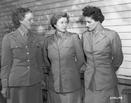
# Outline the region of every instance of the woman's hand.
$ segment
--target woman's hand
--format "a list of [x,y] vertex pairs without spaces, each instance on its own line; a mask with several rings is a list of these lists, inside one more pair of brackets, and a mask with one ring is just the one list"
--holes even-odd
[[7,88],[2,88],[1,93],[5,99],[6,97],[7,99]]
[[80,70],[80,73],[84,73],[86,70],[86,66],[87,68],[86,64],[83,64],[83,65]]

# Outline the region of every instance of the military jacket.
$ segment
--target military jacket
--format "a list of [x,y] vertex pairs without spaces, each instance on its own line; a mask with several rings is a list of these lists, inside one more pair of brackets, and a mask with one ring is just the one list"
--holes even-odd
[[80,68],[82,65],[84,61],[84,57],[81,43],[79,39],[77,34],[69,33],[71,32],[66,32],[66,34],[60,38],[56,36],[56,34],[51,35],[46,38],[43,48],[44,57],[44,61],[46,65],[45,66],[50,69],[49,76],[49,88],[54,91],[57,92],[62,93],[67,92],[71,92],[77,90],[81,88],[80,73]]
[[2,85],[3,87],[12,86],[28,86],[32,85],[41,81],[42,65],[43,65],[41,53],[41,46],[37,37],[37,35],[30,31],[29,31],[28,35],[28,39],[26,41],[25,39],[21,34],[18,28],[17,30],[4,36],[3,40],[2,41],[2,52],[1,57],[2,55],[1,62],[1,73]]
[[96,90],[108,89],[113,87],[117,85],[117,81],[116,72],[122,63],[123,59],[123,55],[121,41],[119,36],[118,33],[112,30],[104,28],[102,25],[98,25],[95,33],[87,31],[88,32],[83,33],[82,38],[83,42],[83,46],[84,52],[86,56],[86,70],[84,74],[85,83],[85,87],[88,88],[92,88],[92,87]]

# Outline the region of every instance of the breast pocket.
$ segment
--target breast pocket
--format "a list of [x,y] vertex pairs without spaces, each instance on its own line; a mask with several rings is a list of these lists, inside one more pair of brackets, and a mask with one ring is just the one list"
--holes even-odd
[[94,48],[96,49],[94,50],[103,51],[108,51],[110,48],[110,40],[107,38],[104,39],[96,44]]
[[20,58],[24,56],[23,54],[25,53],[24,45],[23,45],[20,43],[15,42],[11,42],[11,48],[13,55],[13,57],[18,58]]
[[69,48],[73,48],[72,47],[71,43],[70,45],[66,45],[62,47],[67,49]]
[[65,56],[65,58],[68,57],[66,58],[70,57],[68,58],[74,58],[78,55],[76,55],[76,51],[75,47],[71,44],[69,45],[64,46],[61,50],[61,52],[64,58]]

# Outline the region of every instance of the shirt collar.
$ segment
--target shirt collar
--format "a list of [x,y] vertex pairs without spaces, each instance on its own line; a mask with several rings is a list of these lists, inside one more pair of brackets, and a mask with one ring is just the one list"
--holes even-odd
[[21,25],[18,29],[20,33],[22,36],[27,35],[28,31],[28,29],[23,25]]
[[101,23],[98,23],[98,24],[95,29],[96,30],[92,31],[91,30],[92,34],[96,35],[100,33],[101,31],[102,33],[104,28]]
[[63,32],[56,30],[55,32],[55,36],[59,38],[65,38],[67,35],[67,31]]

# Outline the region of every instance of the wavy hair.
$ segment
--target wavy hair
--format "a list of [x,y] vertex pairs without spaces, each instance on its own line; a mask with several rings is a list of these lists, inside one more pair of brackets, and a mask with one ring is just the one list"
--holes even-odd
[[96,21],[100,21],[101,24],[104,20],[104,15],[102,13],[101,9],[97,7],[93,6],[87,6],[82,9],[83,13],[82,13],[84,17],[90,17]]

